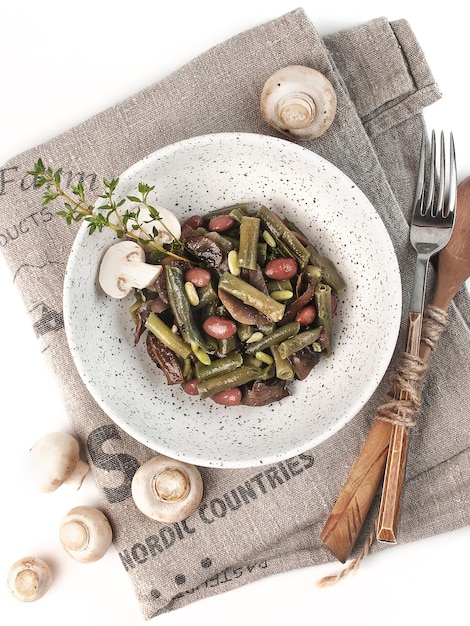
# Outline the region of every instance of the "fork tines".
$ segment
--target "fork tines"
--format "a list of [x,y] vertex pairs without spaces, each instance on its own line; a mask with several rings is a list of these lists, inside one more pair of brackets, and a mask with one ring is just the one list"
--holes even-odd
[[[450,131],[449,148],[449,165],[446,169],[445,143],[444,132],[440,132],[440,150],[436,149],[436,134],[434,129],[431,134],[431,138],[428,163],[427,134],[423,131],[414,206],[414,212],[424,216],[429,210],[433,216],[441,215],[445,218],[449,211],[453,211],[456,205],[457,185],[457,175],[453,134]],[[424,180],[428,180],[428,186],[426,191]],[[428,168],[429,176],[425,175]],[[439,168],[438,165],[438,151],[439,153]]]

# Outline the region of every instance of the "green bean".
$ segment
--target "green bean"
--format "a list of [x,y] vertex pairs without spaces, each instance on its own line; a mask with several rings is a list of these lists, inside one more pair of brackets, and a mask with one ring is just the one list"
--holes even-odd
[[263,335],[267,335],[273,333],[276,328],[276,324],[274,323],[268,323],[261,325],[257,325],[257,330],[261,332],[262,332]]
[[192,377],[193,370],[193,366],[192,361],[190,357],[188,357],[184,359],[183,370],[183,376],[185,380],[190,380],[193,376]]
[[211,282],[206,285],[198,288],[199,304],[194,308],[198,309],[202,309],[211,303],[217,302],[218,296]]
[[191,347],[182,339],[177,335],[153,312],[151,312],[144,326],[151,332],[171,350],[184,359],[188,358],[191,353]]
[[269,293],[276,291],[281,291],[288,290],[292,291],[292,285],[289,279],[284,279],[282,280],[270,280],[266,281],[266,283]]
[[256,354],[256,352],[265,350],[266,348],[280,343],[296,335],[300,329],[300,323],[295,321],[279,327],[270,334],[265,336],[259,341],[255,343],[247,345],[245,352],[248,354]]
[[285,309],[285,305],[276,301],[240,278],[225,271],[222,275],[219,281],[219,288],[236,297],[246,304],[255,308],[273,322],[277,322],[282,319]]
[[244,342],[246,342],[252,336],[254,332],[254,329],[252,325],[241,323],[237,323],[237,334],[240,340]]
[[281,358],[278,347],[274,345],[270,347],[270,348],[274,361],[276,376],[278,379],[285,380],[293,380],[294,376],[294,371],[288,359],[286,358]]
[[238,348],[239,342],[238,336],[239,335],[235,334],[230,337],[225,339],[218,339],[218,352],[223,355],[226,355]]
[[232,211],[240,210],[238,211],[248,212],[249,207],[248,203],[240,203],[216,209],[205,214],[201,217],[203,217],[204,222],[208,223],[212,218],[221,215],[230,215]]
[[201,333],[194,319],[191,305],[186,295],[184,287],[184,280],[182,271],[177,267],[166,265],[165,271],[169,302],[172,312],[175,317],[177,325],[184,341],[194,349],[195,346],[200,348],[205,349],[205,343]]
[[289,255],[296,259],[301,270],[305,268],[309,260],[309,253],[292,232],[276,215],[265,206],[261,206],[257,214],[263,223],[265,228],[273,237],[277,243],[282,247],[287,248]]
[[253,270],[256,269],[258,249],[258,243],[260,228],[260,219],[256,217],[244,216],[241,221],[240,228],[240,241],[238,255],[238,260],[240,267]]
[[235,388],[247,383],[263,375],[263,371],[261,370],[243,365],[231,372],[225,373],[211,378],[205,381],[201,381],[197,386],[198,388],[199,396],[203,399],[225,390]]
[[259,242],[257,248],[257,260],[258,264],[263,268],[266,263],[267,259],[267,255],[268,245],[265,243]]
[[318,322],[324,329],[322,334],[323,338],[322,346],[325,352],[328,357],[331,353],[332,325],[331,287],[328,285],[320,282],[316,287],[314,294],[315,305],[317,310],[317,318]]
[[262,362],[258,360],[255,356],[249,354],[245,354],[243,357],[243,364],[252,368],[257,369],[261,369],[263,365]]
[[[227,253],[234,249],[236,246],[231,238],[224,236],[219,233],[215,231],[211,231],[206,234],[206,236],[219,245],[222,250]],[[237,243],[238,245],[238,240]]]
[[242,205],[238,205],[236,206],[230,211],[229,215],[235,219],[238,223],[241,223],[243,217],[247,215],[248,215],[248,207],[247,203]]
[[[331,286],[335,293],[340,293],[344,291],[345,287],[345,282],[337,270],[333,262],[328,257],[321,255],[311,243],[305,246],[309,254],[311,264],[312,264],[321,268],[322,276],[323,281]],[[298,232],[303,237],[305,241],[308,241],[308,237],[298,228],[296,224],[286,219],[284,222],[291,231]]]
[[311,263],[317,266],[321,269],[322,281],[330,286],[336,294],[344,292],[346,284],[344,280],[339,273],[331,260],[327,257],[319,254],[317,250],[310,244],[307,247],[310,257]]
[[321,326],[316,328],[310,329],[297,334],[293,337],[282,342],[278,346],[279,354],[281,358],[287,358],[296,352],[314,343],[318,338],[322,330]]
[[210,365],[204,365],[201,363],[196,363],[195,368],[195,374],[198,381],[201,382],[208,380],[208,379],[221,374],[233,371],[243,364],[243,358],[241,354],[234,354],[223,358],[212,361]]
[[304,275],[305,275],[308,281],[316,283],[321,281],[322,277],[322,271],[320,267],[313,265],[308,264],[305,269],[304,271]]

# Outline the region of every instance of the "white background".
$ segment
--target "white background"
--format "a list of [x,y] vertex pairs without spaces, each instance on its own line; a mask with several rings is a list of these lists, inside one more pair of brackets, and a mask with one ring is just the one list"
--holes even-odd
[[[378,17],[409,20],[445,97],[424,112],[429,128],[453,130],[457,144],[460,180],[470,174],[470,144],[468,66],[468,21],[463,14],[461,0],[449,0],[432,6],[428,3],[392,0],[318,2],[309,0],[302,3],[271,0],[267,2],[165,2],[137,0],[119,3],[84,0],[74,3],[3,0],[0,16],[0,165],[15,154],[47,140],[160,79],[210,47],[241,31],[303,6],[321,36]],[[83,566],[71,560],[58,545],[57,524],[66,511],[79,504],[99,504],[97,491],[90,476],[78,493],[64,487],[49,495],[32,493],[24,469],[29,448],[44,432],[69,429],[55,382],[44,364],[26,314],[4,262],[0,259],[1,304],[0,309],[1,348],[0,359],[2,410],[1,470],[0,621],[6,625],[48,624],[133,626],[144,623],[130,584],[113,547],[98,563]],[[277,626],[285,623],[390,625],[395,624],[469,624],[468,561],[470,554],[470,532],[469,527],[388,551],[365,560],[357,574],[328,589],[318,589],[315,583],[322,576],[336,571],[334,564],[278,575],[156,618],[158,626],[261,624]],[[53,566],[54,584],[44,598],[34,604],[23,604],[10,597],[4,583],[11,562],[30,553],[43,557]]]

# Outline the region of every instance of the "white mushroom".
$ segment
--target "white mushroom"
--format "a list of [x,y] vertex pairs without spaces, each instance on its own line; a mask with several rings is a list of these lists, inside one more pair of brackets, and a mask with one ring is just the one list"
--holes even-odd
[[[154,207],[158,212],[160,220],[153,219],[148,208],[143,205],[139,207],[138,216],[138,220],[133,219],[129,219],[127,223],[127,228],[128,232],[138,233],[139,237],[144,239],[150,235],[161,244],[167,244],[172,242],[175,238],[179,239],[181,235],[181,223],[175,215],[167,209],[158,205]],[[139,230],[138,226],[142,227]]]
[[47,563],[38,557],[29,556],[16,561],[10,568],[7,579],[7,584],[9,589],[15,598],[23,602],[32,602],[38,600],[46,593],[50,586],[52,581],[52,576],[50,568]]
[[89,506],[79,506],[70,510],[63,519],[60,526],[59,533],[60,542],[67,553],[75,560],[82,563],[89,563],[94,562],[102,558],[110,546],[112,541],[112,530],[109,522],[106,516],[99,509]]
[[137,471],[132,479],[132,495],[135,503],[141,512],[150,518],[165,523],[170,523],[183,520],[187,517],[199,506],[203,492],[203,485],[201,476],[198,469],[193,465],[172,459],[161,454],[144,463]]
[[145,263],[145,253],[143,249],[136,241],[121,241],[108,248],[103,257],[100,266],[98,280],[104,292],[111,297],[121,299],[128,295],[133,288],[143,289],[154,283],[162,270],[162,265],[153,265]]
[[335,118],[337,100],[333,86],[325,76],[313,68],[297,65],[291,65],[278,70],[268,78],[262,90],[260,101],[262,115],[268,124],[280,132],[298,140],[307,140],[321,136],[329,127]]
[[50,492],[54,491],[63,484],[66,484],[74,489],[78,490],[89,470],[89,465],[80,459],[80,450],[78,442],[72,435],[62,432],[53,432],[46,435],[34,444],[30,452],[30,461],[32,478],[41,492]]

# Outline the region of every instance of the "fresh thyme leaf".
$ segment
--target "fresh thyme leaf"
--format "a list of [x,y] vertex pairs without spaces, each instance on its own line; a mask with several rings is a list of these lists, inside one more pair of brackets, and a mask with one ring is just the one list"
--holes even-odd
[[[92,234],[96,231],[100,232],[107,227],[113,230],[118,238],[128,237],[137,241],[142,245],[187,262],[183,243],[176,241],[181,254],[175,254],[173,250],[174,246],[165,247],[157,241],[158,231],[154,226],[152,233],[147,238],[142,234],[147,235],[144,227],[147,222],[139,221],[140,206],[135,210],[121,214],[118,210],[126,201],[126,197],[116,202],[113,196],[119,182],[119,178],[108,180],[103,178],[104,194],[97,196],[106,201],[103,205],[96,208],[86,200],[84,185],[81,181],[76,185],[72,185],[70,194],[63,188],[61,179],[62,167],[54,171],[51,167],[45,165],[42,159],[38,158],[33,168],[27,173],[35,177],[35,187],[41,187],[46,186],[43,196],[43,205],[48,204],[62,197],[66,210],[57,210],[57,215],[64,218],[68,225],[83,219],[88,223],[88,233]],[[129,200],[145,207],[149,210],[152,220],[158,220],[164,225],[156,208],[149,205],[147,201],[148,195],[155,187],[142,182],[137,185],[141,198],[134,196],[128,196]],[[131,229],[126,226],[130,220],[134,222]]]

